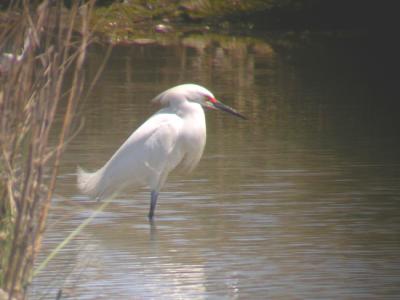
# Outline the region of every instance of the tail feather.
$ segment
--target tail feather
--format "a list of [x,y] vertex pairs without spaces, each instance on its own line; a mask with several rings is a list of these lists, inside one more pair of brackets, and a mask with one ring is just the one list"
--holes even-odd
[[78,166],[77,169],[77,182],[79,190],[84,194],[88,195],[94,198],[97,198],[102,196],[104,187],[101,183],[102,179],[102,168],[97,171],[92,173],[88,172],[85,171],[85,170]]

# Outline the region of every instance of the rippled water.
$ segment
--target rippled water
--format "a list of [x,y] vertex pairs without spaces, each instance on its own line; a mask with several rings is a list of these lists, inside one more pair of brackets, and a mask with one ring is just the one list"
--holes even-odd
[[[190,176],[172,173],[160,196],[154,224],[148,222],[149,191],[145,190],[123,192],[55,257],[35,279],[30,291],[32,299],[54,299],[58,291],[62,289],[62,298],[83,299],[400,299],[400,180],[398,97],[390,71],[390,60],[381,56],[376,61],[378,46],[373,47],[363,39],[353,38],[273,36],[269,39],[190,36],[172,45],[129,46],[115,48],[102,76],[82,110],[84,127],[66,152],[40,261],[101,204],[87,199],[76,190],[74,173],[78,164],[89,170],[97,169],[106,161],[131,132],[158,109],[148,101],[168,87],[185,82],[196,82],[208,87],[219,99],[243,112],[250,120],[244,121],[219,112],[207,112],[207,145],[201,163]],[[87,77],[92,78],[106,50],[92,49],[87,67]]]

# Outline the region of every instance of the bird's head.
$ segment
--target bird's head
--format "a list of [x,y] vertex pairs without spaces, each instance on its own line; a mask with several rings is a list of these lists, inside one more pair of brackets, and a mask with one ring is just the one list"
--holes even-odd
[[195,84],[182,84],[169,89],[160,94],[155,98],[154,97],[153,102],[157,102],[165,106],[168,105],[178,105],[183,102],[186,101],[194,102],[200,104],[202,107],[215,110],[221,110],[243,119],[247,119],[245,116],[238,112],[234,109],[228,106],[217,100],[211,92],[205,88],[199,85]]

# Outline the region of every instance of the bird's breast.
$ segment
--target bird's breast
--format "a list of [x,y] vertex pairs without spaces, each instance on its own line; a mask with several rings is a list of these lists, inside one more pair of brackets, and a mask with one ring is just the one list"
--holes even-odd
[[203,114],[203,118],[198,118],[195,120],[187,120],[183,129],[181,142],[182,144],[182,149],[184,149],[184,157],[182,163],[183,167],[189,171],[193,169],[198,163],[203,153],[206,141],[206,127],[205,120]]

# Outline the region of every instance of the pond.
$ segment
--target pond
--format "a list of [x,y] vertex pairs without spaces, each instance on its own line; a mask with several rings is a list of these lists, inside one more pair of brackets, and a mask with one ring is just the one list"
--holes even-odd
[[[80,112],[84,125],[65,153],[39,263],[72,231],[95,211],[101,204],[77,192],[75,175],[77,164],[89,170],[95,170],[103,165],[128,136],[158,108],[150,100],[166,88],[185,82],[198,83],[210,89],[218,99],[246,115],[250,119],[245,121],[217,111],[207,111],[207,143],[202,160],[191,174],[172,173],[160,195],[154,224],[147,221],[150,194],[147,189],[123,191],[37,275],[30,289],[30,299],[54,299],[61,288],[63,299],[396,299],[400,297],[400,152],[397,87],[392,71],[390,54],[361,35],[313,35],[275,33],[267,36],[249,38],[211,35],[189,35],[168,44],[132,45],[115,47],[98,82]],[[104,48],[95,45],[90,51],[86,68],[87,81],[93,78],[106,53]]]

